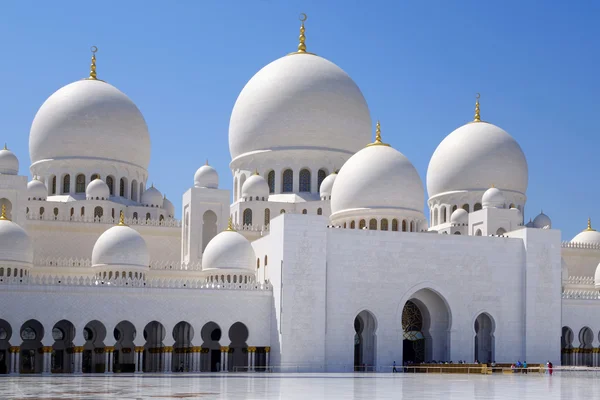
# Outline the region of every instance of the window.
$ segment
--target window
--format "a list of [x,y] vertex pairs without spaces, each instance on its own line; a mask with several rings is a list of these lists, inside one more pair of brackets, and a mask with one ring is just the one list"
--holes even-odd
[[252,210],[250,209],[245,209],[243,213],[243,225],[252,225]]
[[85,212],[85,207],[81,207],[81,208],[80,212],[81,210],[81,216],[84,216]]
[[410,223],[410,232],[414,232],[415,231],[414,227],[414,223],[412,220]]
[[397,219],[393,219],[392,222],[392,231],[398,231],[398,221]]
[[320,169],[318,172],[318,191],[320,191],[320,188],[321,184],[326,177],[327,175],[327,171],[324,169]]
[[355,221],[351,221],[350,225],[350,229],[355,229]]
[[264,266],[267,266],[268,262],[268,258],[266,254],[264,260]]
[[56,194],[56,185],[57,183],[56,176],[53,176],[51,180],[51,194],[54,195]]
[[100,175],[98,174],[93,174],[91,177],[90,182],[96,179],[100,179]]
[[59,213],[59,209],[58,208],[54,208],[53,213],[55,217],[57,217]]
[[267,180],[269,188],[269,193],[275,193],[275,171],[270,171],[267,176]]
[[94,208],[94,218],[102,218],[103,214],[103,210],[102,207],[98,206]]
[[109,192],[112,197],[114,194],[114,180],[112,176],[108,176],[106,179],[106,183],[109,188]]
[[366,227],[366,221],[363,219],[362,218],[359,222],[359,229],[362,229]]
[[480,203],[476,203],[474,206],[473,210],[476,211],[481,210],[482,208],[482,204]]
[[388,229],[388,220],[386,219],[382,219],[381,222],[381,230],[383,231],[387,231]]
[[113,218],[115,218],[115,210],[113,207],[111,210],[111,218],[115,219]]
[[256,265],[257,271],[260,267],[260,260],[261,259],[257,258]]
[[70,211],[70,216],[73,217],[74,215],[74,208],[71,208]]
[[151,214],[149,213],[146,214],[146,219],[147,221],[151,219]]
[[32,340],[36,339],[37,334],[36,334],[35,330],[28,326],[22,330],[21,335],[22,340]]
[[303,209],[302,214],[306,215],[307,213],[307,209]]
[[139,213],[135,212],[133,214],[133,219],[137,220],[138,218],[138,214]]
[[405,232],[407,231],[407,225],[406,220],[403,220],[402,223],[402,231]]
[[293,172],[291,169],[287,169],[283,172],[282,177],[282,193],[289,193],[293,192]]
[[76,193],[85,193],[86,186],[85,184],[86,182],[85,175],[81,174],[78,174],[76,178]]
[[375,219],[370,219],[369,224],[369,230],[377,230],[377,220]]
[[121,178],[120,183],[120,187],[119,194],[121,197],[125,197],[125,182],[124,178]]
[[311,174],[309,170],[307,169],[303,169],[300,171],[299,178],[299,192],[311,192]]
[[70,176],[71,175],[67,174],[63,177],[63,188],[62,193],[65,194],[70,193]]
[[442,223],[446,223],[447,221],[447,215],[446,208],[444,205],[441,209],[441,221]]
[[135,180],[133,180],[131,184],[131,199],[135,201],[138,201],[137,192],[137,186],[138,188],[137,181]]
[[465,211],[470,212],[470,209],[469,204],[464,204],[462,207]]
[[266,208],[264,212],[264,225],[266,226],[270,224],[270,209]]
[[285,210],[283,209],[281,209],[280,212],[280,214],[285,214]]
[[318,208],[317,211],[317,215],[322,215],[322,208]]
[[44,207],[40,207],[39,213],[41,217],[42,216],[43,216],[45,209],[44,211]]
[[452,207],[452,212],[456,211],[458,207],[455,205]]
[[161,214],[159,217],[159,221],[164,221],[164,215]]

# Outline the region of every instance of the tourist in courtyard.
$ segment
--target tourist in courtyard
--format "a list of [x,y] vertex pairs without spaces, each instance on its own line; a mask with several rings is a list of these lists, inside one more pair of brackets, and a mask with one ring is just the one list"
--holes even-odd
[[527,363],[528,362],[524,361],[522,366],[523,368],[522,373],[527,374]]
[[396,367],[396,363],[394,360],[393,362],[393,371],[391,372],[396,373],[397,371]]

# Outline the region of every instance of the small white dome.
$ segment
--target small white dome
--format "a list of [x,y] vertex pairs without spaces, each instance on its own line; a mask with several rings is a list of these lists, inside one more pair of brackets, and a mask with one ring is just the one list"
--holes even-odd
[[220,233],[209,242],[204,251],[202,259],[202,271],[219,269],[228,270],[245,270],[253,272],[256,261],[256,257],[251,244],[244,236],[237,232],[232,230],[227,230]]
[[600,289],[600,265],[599,263],[595,271],[595,285],[596,289]]
[[162,207],[163,203],[163,197],[161,193],[152,185],[152,186],[144,191],[142,195],[142,200],[141,202],[143,205],[155,207]]
[[47,200],[48,192],[45,184],[36,178],[35,177],[32,181],[28,182],[27,187],[27,195],[28,199],[35,200]]
[[0,264],[7,263],[23,263],[31,265],[33,262],[33,248],[32,243],[26,231],[17,224],[7,219],[0,218]]
[[545,228],[550,229],[551,227],[551,220],[547,215],[542,212],[539,215],[534,218],[533,223],[533,227],[536,228],[541,229]]
[[456,224],[461,225],[468,224],[468,212],[462,208],[457,208],[451,215],[450,220],[451,224]]
[[482,204],[484,208],[504,208],[505,206],[506,200],[502,192],[498,188],[492,187],[484,192],[482,199]]
[[110,196],[110,190],[107,184],[102,180],[97,178],[88,184],[86,191],[86,199],[91,200],[108,200]]
[[590,219],[588,219],[588,227],[583,231],[576,235],[571,241],[572,243],[576,243],[592,245],[600,245],[600,232],[599,232],[592,228]]
[[219,179],[217,171],[212,167],[207,164],[200,167],[196,172],[194,176],[194,187],[217,189],[218,187]]
[[135,230],[125,225],[117,225],[105,231],[98,239],[93,247],[92,258],[92,267],[105,269],[110,267],[131,268],[149,269],[150,259],[149,253],[146,242],[140,234]]
[[242,198],[251,198],[255,200],[257,196],[260,200],[267,199],[270,191],[269,186],[266,180],[261,176],[257,174],[252,174],[244,183],[242,187]]
[[166,195],[163,199],[163,204],[162,208],[165,209],[168,215],[168,217],[173,218],[175,213],[175,208],[172,202],[166,198]]
[[328,200],[331,198],[332,188],[338,174],[338,173],[334,171],[334,172],[327,176],[322,182],[320,188],[320,198],[323,200]]
[[6,145],[4,148],[0,150],[0,174],[14,175],[18,175],[19,166],[19,162],[17,158],[14,153],[7,149]]
[[530,221],[524,225],[528,228],[534,228],[533,222],[530,217]]

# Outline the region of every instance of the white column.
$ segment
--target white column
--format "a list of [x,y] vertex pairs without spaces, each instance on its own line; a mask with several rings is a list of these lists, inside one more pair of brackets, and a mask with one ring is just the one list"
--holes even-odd
[[251,365],[251,370],[254,371],[255,371],[255,361],[256,349],[254,346],[252,350]]
[[14,354],[14,360],[13,373],[17,375],[21,374],[20,373],[20,347],[16,347],[16,351]]
[[13,374],[14,372],[14,360],[16,356],[14,351],[15,347],[11,347],[9,348],[8,359],[8,374]]
[[229,351],[229,347],[226,347],[226,350],[224,354],[224,371],[227,372],[228,372],[228,365],[229,355],[228,357]]
[[249,346],[247,349],[247,371],[251,371],[252,369],[252,354],[251,349]]
[[270,359],[270,347],[266,347],[265,350],[266,353],[265,368],[266,366],[265,370],[267,371],[270,364],[269,365]]
[[167,348],[166,346],[165,361],[165,372],[167,373],[171,373],[172,371],[172,355],[173,347],[168,346]]
[[225,371],[225,358],[226,360],[225,353],[225,347],[221,347],[221,355],[220,366],[221,372]]
[[110,372],[109,368],[110,362],[109,355],[110,353],[108,349],[110,348],[106,347],[105,347],[104,351],[105,365],[105,373],[109,373]]
[[49,374],[51,371],[51,355],[52,347],[50,346],[44,346],[42,347],[43,355],[43,361],[42,373],[45,374]]

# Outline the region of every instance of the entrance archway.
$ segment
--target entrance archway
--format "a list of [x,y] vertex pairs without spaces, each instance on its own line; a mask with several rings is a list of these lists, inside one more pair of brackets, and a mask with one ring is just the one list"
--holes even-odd
[[105,354],[104,356],[105,347],[104,340],[106,337],[106,328],[100,321],[94,320],[85,325],[83,336],[85,341],[83,354],[82,357],[82,373],[104,373],[106,367]]
[[446,300],[435,291],[427,288],[419,290],[412,295],[403,307],[402,318],[403,340],[403,363],[419,363],[433,361],[449,361],[449,356],[451,315]]
[[144,348],[143,372],[162,372],[164,368],[165,357],[163,351],[164,346],[163,341],[166,335],[166,331],[163,325],[157,321],[152,321],[145,326],[143,334],[146,341]]
[[192,341],[194,334],[194,330],[190,323],[182,321],[175,325],[173,330],[174,348],[172,363],[172,372],[186,372],[191,370],[191,360],[193,355],[192,351]]
[[62,320],[55,324],[52,330],[52,336],[54,340],[54,343],[52,347],[51,368],[51,373],[72,373],[74,369],[73,342],[75,335],[75,327],[69,320]]
[[375,365],[376,333],[376,321],[374,315],[369,311],[363,310],[355,317],[354,324],[354,371],[369,371],[371,367]]
[[579,351],[580,357],[578,365],[585,366],[592,366],[593,362],[593,356],[592,352],[593,346],[592,344],[594,337],[593,331],[588,327],[583,327],[579,334],[580,349]]
[[7,321],[0,319],[0,374],[8,374],[10,369],[9,365],[12,361],[10,354],[10,341],[12,334],[12,329],[10,325]]
[[113,358],[113,372],[135,372],[135,359],[136,355],[134,341],[137,333],[134,324],[125,320],[118,323],[113,332],[114,338],[116,342],[114,347]]
[[44,329],[42,324],[36,320],[29,320],[23,324],[20,330],[20,334],[22,341],[20,348],[20,373],[41,373],[43,369],[44,356],[42,352],[42,340],[44,336]]
[[566,366],[573,365],[573,363],[571,355],[573,346],[572,345],[574,337],[574,334],[571,328],[567,326],[562,327],[561,344],[561,365]]
[[474,359],[481,363],[490,363],[495,360],[494,350],[495,340],[494,338],[495,324],[490,315],[486,313],[481,313],[476,319],[474,323],[475,336],[474,341]]
[[221,364],[221,348],[220,341],[222,334],[220,327],[216,323],[211,321],[204,325],[201,331],[201,337],[203,341],[202,346],[201,361],[200,363],[201,371],[208,371],[215,372],[220,370]]
[[231,341],[229,346],[228,361],[228,371],[236,371],[241,367],[248,367],[248,355],[247,351],[248,347],[246,342],[249,335],[246,325],[240,322],[235,322],[229,330],[229,337]]

